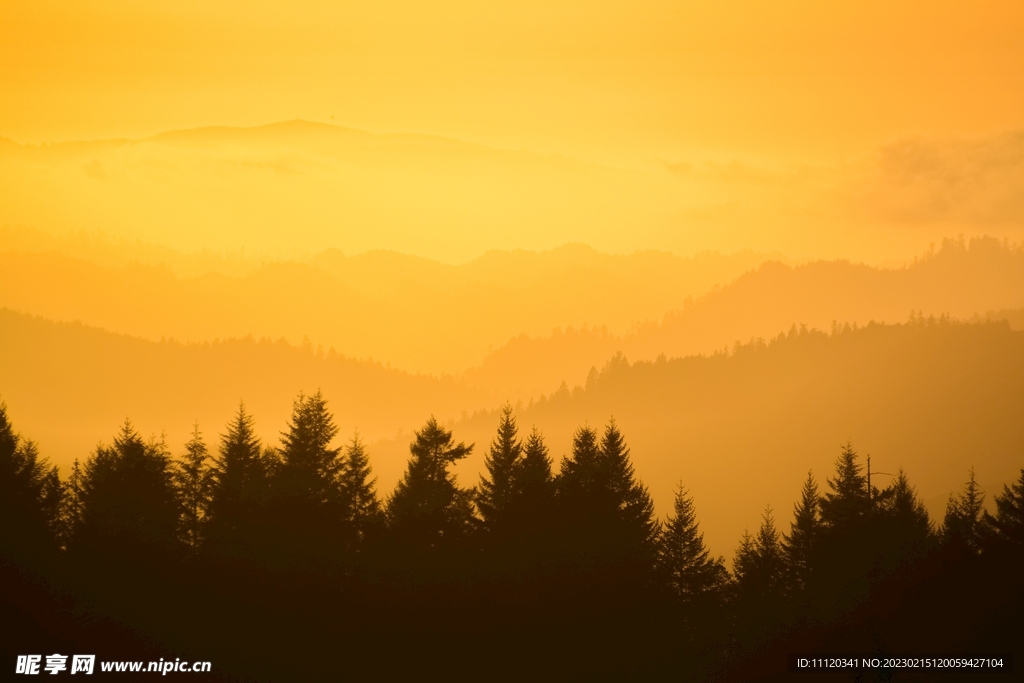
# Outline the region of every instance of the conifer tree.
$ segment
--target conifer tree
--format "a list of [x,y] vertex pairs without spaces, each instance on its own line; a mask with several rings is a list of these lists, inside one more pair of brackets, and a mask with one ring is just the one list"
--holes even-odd
[[649,552],[654,549],[659,528],[654,512],[654,504],[645,486],[636,479],[630,457],[630,452],[621,433],[618,429],[614,419],[610,419],[601,442],[600,452],[610,485],[631,542],[639,550]]
[[59,529],[59,541],[62,549],[67,549],[69,542],[74,536],[82,521],[82,502],[84,473],[79,460],[75,458],[68,479],[63,485],[63,493],[61,499]]
[[942,529],[942,535],[947,543],[960,544],[974,552],[979,552],[981,545],[985,493],[980,489],[973,467],[969,471],[969,477],[961,494],[957,497],[951,494],[948,502]]
[[775,525],[771,508],[767,507],[762,518],[762,523],[756,535],[752,537],[745,531],[734,562],[734,571],[738,596],[748,615],[757,618],[762,618],[764,612],[775,612],[784,595],[785,563],[784,552],[780,537]]
[[469,535],[473,524],[472,491],[460,488],[450,467],[471,453],[473,446],[454,442],[452,432],[445,429],[432,416],[421,430],[415,432],[415,439],[410,445],[411,456],[405,473],[388,500],[387,511],[389,526],[396,537],[404,544],[422,550],[435,549],[457,543]]
[[212,475],[207,532],[210,540],[221,546],[233,546],[247,543],[253,539],[260,506],[266,502],[269,488],[269,475],[268,468],[273,456],[262,451],[260,439],[256,436],[253,417],[245,412],[244,404],[240,404],[238,412],[227,427],[227,432],[221,436],[221,442],[212,466]]
[[931,532],[930,520],[925,506],[919,499],[904,470],[900,468],[892,485],[885,490],[880,498],[880,512],[892,528],[899,528],[903,533],[925,539]]
[[339,431],[327,409],[326,402],[319,389],[316,394],[307,397],[300,394],[293,405],[293,412],[288,425],[288,431],[282,434],[281,463],[279,477],[283,495],[304,500],[318,505],[338,501],[337,477],[341,469],[340,448],[331,448],[330,444]]
[[21,559],[35,559],[55,548],[61,487],[56,468],[40,457],[34,443],[20,438],[14,431],[7,416],[6,405],[0,401],[0,554],[12,553]]
[[625,442],[612,419],[599,442],[595,431],[585,426],[578,429],[574,436],[572,454],[564,459],[556,484],[558,506],[566,527],[566,549],[569,555],[587,571],[606,571],[620,582],[631,582],[638,585],[646,581],[645,574],[654,568],[657,551],[658,522],[654,516],[653,504],[645,487],[635,479]]
[[737,587],[744,588],[751,584],[753,579],[756,575],[758,563],[754,538],[746,528],[744,530],[733,561],[733,571]]
[[1005,485],[1001,494],[995,497],[996,513],[992,515],[986,512],[984,516],[985,523],[994,539],[997,543],[1006,544],[1019,549],[1024,546],[1024,468],[1018,480],[1010,485]]
[[476,502],[485,528],[494,533],[507,521],[509,509],[515,496],[515,476],[522,452],[522,445],[518,438],[518,431],[511,405],[507,403],[503,406],[499,421],[497,435],[484,459],[486,474],[482,474],[477,490]]
[[592,500],[598,495],[603,483],[602,479],[601,456],[597,433],[588,426],[582,426],[574,432],[571,454],[562,460],[560,472],[557,479],[557,492],[563,507],[571,514],[593,505]]
[[728,575],[723,558],[713,558],[704,544],[703,535],[699,530],[692,499],[680,483],[675,494],[673,514],[668,518],[659,538],[659,566],[672,592],[685,602],[690,602],[703,595],[720,591],[728,581]]
[[208,513],[215,473],[208,463],[209,453],[196,422],[190,441],[185,444],[186,452],[182,459],[175,463],[174,478],[182,504],[181,530],[184,541],[194,552],[200,547],[203,537],[203,527]]
[[877,497],[876,519],[871,526],[871,549],[875,559],[876,578],[880,578],[889,572],[920,560],[930,548],[934,539],[930,520],[926,509],[919,499],[904,470],[900,468],[893,483]]
[[824,525],[833,529],[845,529],[866,518],[870,511],[872,496],[868,493],[867,481],[857,460],[858,456],[849,443],[844,446],[836,464],[836,477],[827,480],[831,491],[820,498],[821,519]]
[[546,506],[554,494],[552,468],[552,463],[541,433],[534,427],[522,449],[522,455],[512,473],[513,483],[512,487],[518,497],[526,501],[528,507]]
[[353,533],[355,542],[359,543],[370,533],[377,529],[383,523],[383,512],[375,490],[376,477],[371,478],[372,470],[363,444],[357,432],[350,442],[339,473],[340,494],[343,507],[342,516],[343,521]]
[[84,468],[81,483],[81,519],[73,539],[74,547],[110,561],[116,557],[166,557],[177,547],[180,503],[175,490],[171,460],[164,443],[156,441],[145,442],[127,419],[110,446],[99,446]]
[[789,535],[783,535],[783,544],[789,581],[793,589],[800,590],[807,588],[813,566],[813,556],[816,551],[820,533],[819,502],[818,489],[813,474],[810,471],[802,489],[801,499],[794,507],[794,517]]

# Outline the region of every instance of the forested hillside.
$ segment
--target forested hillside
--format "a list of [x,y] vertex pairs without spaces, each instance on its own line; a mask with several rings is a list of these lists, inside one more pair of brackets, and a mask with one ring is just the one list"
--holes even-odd
[[[710,545],[721,553],[730,550],[738,529],[752,525],[765,504],[775,505],[796,495],[795,487],[808,467],[826,469],[837,445],[848,440],[873,457],[879,471],[890,472],[901,466],[913,475],[930,510],[936,514],[967,468],[975,465],[985,487],[1010,477],[1024,433],[1017,406],[1024,405],[1024,335],[1004,323],[964,324],[946,319],[917,319],[897,325],[840,326],[828,333],[797,328],[767,341],[755,341],[709,356],[633,361],[618,355],[576,388],[567,385],[537,401],[513,402],[520,420],[543,431],[555,456],[567,452],[574,429],[584,422],[599,426],[613,416],[631,437],[637,471],[649,484],[659,511],[669,508],[674,482],[693,479],[693,494],[709,512],[706,528]],[[3,311],[0,315],[0,385],[5,399],[50,458],[64,469],[127,416],[146,434],[166,433],[168,446],[175,452],[186,442],[196,420],[206,432],[219,430],[242,400],[256,419],[257,433],[272,440],[286,421],[292,395],[321,389],[334,406],[343,435],[359,430],[372,453],[382,486],[389,488],[399,479],[409,433],[431,413],[471,442],[486,443],[499,402],[459,381],[412,375],[375,364],[272,341],[237,340],[208,344],[149,342],[73,325],[56,324]],[[455,468],[462,480],[472,483],[483,466],[478,451]]]
[[912,315],[1010,319],[1017,329],[1024,329],[1020,312],[1024,311],[1024,248],[990,239],[946,240],[941,247],[903,268],[878,268],[842,261],[821,261],[792,266],[770,261],[722,287],[666,313],[660,322],[641,324],[624,334],[599,328],[558,331],[549,336],[521,335],[490,355],[480,366],[466,372],[467,383],[486,388],[503,388],[507,395],[547,393],[558,374],[571,385],[583,382],[591,366],[600,367],[614,352],[622,352],[632,360],[652,360],[663,354],[670,358],[714,351],[755,338],[771,338],[795,324],[830,331],[834,323],[904,322]]
[[[635,464],[662,511],[670,504],[673,486],[681,479],[692,483],[692,492],[709,517],[705,527],[712,547],[726,552],[739,529],[753,525],[766,503],[777,507],[797,495],[796,484],[811,466],[818,474],[828,467],[836,447],[849,439],[861,451],[871,454],[878,470],[893,473],[901,466],[913,476],[930,511],[937,513],[967,467],[976,466],[988,487],[1012,475],[1024,441],[1020,409],[1024,402],[1024,332],[1013,332],[1006,323],[968,325],[940,319],[917,319],[900,325],[841,326],[828,333],[795,328],[770,340],[754,341],[711,356],[631,362],[623,356],[615,358],[578,387],[565,387],[518,413],[524,424],[537,426],[547,435],[555,453],[566,452],[573,429],[581,423],[602,424],[612,415],[630,436]],[[468,440],[483,441],[494,415],[478,416],[458,426]]]
[[[706,546],[703,531],[707,514],[687,489],[700,475],[676,483],[671,509],[659,520],[644,481],[634,471],[630,439],[613,419],[602,427],[578,426],[567,454],[554,459],[541,432],[521,430],[510,405],[493,420],[489,447],[467,444],[431,417],[411,437],[404,474],[384,500],[367,449],[356,436],[343,445],[328,402],[320,392],[297,396],[280,439],[264,442],[254,432],[253,418],[240,406],[216,439],[195,428],[181,455],[173,459],[162,441],[143,438],[128,421],[62,477],[31,440],[17,431],[3,402],[0,407],[0,618],[11,629],[0,644],[0,655],[11,658],[44,640],[64,650],[100,652],[99,672],[116,651],[162,666],[161,648],[173,648],[177,662],[208,661],[216,678],[253,680],[318,679],[331,675],[392,679],[417,676],[450,680],[516,679],[752,680],[784,676],[794,653],[847,652],[859,657],[922,655],[955,662],[933,671],[895,671],[900,680],[960,680],[959,661],[983,657],[987,673],[1009,676],[1019,655],[1024,557],[1024,471],[1001,487],[986,490],[970,468],[940,515],[929,515],[908,472],[899,468],[887,481],[849,444],[841,447],[824,477],[807,474],[792,509],[766,507],[756,525],[742,534],[730,566]],[[452,468],[475,450],[484,452],[484,470],[476,486],[459,481]],[[301,656],[312,649],[332,657]],[[889,665],[871,673],[892,676]]]
[[[333,249],[306,257],[265,261],[240,254],[184,254],[147,245],[80,235],[57,239],[31,230],[0,229],[0,306],[58,321],[78,322],[157,341],[164,337],[196,342],[252,335],[300,343],[305,339],[351,357],[373,358],[413,372],[456,373],[481,362],[488,353],[519,334],[547,335],[555,328],[601,324],[620,334],[638,322],[654,321],[716,285],[724,285],[769,258],[750,251],[727,255],[708,253],[686,258],[654,251],[620,255],[604,254],[582,245],[568,245],[549,251],[494,251],[457,265],[394,252],[376,251],[350,256]],[[552,388],[564,378],[558,374]]]
[[[289,414],[292,397],[300,391],[314,392],[320,387],[332,401],[346,435],[358,429],[371,441],[410,430],[432,411],[449,419],[483,404],[484,397],[449,378],[413,375],[376,363],[345,358],[334,353],[265,339],[238,339],[202,344],[147,341],[79,325],[52,322],[0,309],[0,395],[22,415],[22,423],[52,460],[66,469],[74,459],[93,446],[100,434],[129,416],[146,435],[166,433],[169,445],[174,448],[185,442],[196,420],[205,430],[218,430],[243,400],[257,420],[260,435],[274,437]],[[381,467],[391,477],[398,477],[400,461]],[[60,425],[51,419],[56,413],[65,416]]]

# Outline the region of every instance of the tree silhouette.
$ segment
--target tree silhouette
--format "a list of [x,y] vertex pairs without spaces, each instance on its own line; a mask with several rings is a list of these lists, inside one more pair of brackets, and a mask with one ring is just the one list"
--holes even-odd
[[337,503],[339,498],[337,478],[342,466],[340,456],[341,448],[331,448],[330,444],[339,431],[320,392],[307,397],[300,394],[293,404],[293,411],[288,426],[288,431],[282,434],[281,463],[277,479],[281,488],[280,495],[292,498],[298,498],[314,504]]
[[529,509],[535,509],[549,505],[554,493],[552,469],[552,463],[541,433],[534,427],[522,449],[523,455],[512,472],[513,482],[513,489]]
[[192,437],[185,445],[186,453],[175,465],[173,476],[182,505],[181,531],[184,541],[195,552],[199,551],[203,538],[203,528],[209,509],[215,473],[208,463],[209,454],[197,423],[194,426]]
[[733,588],[737,623],[740,641],[756,649],[761,642],[775,637],[780,626],[788,617],[786,589],[786,566],[784,550],[779,533],[775,526],[771,508],[767,507],[756,535],[752,536],[745,531],[733,564],[735,578]]
[[789,535],[783,535],[783,543],[788,579],[792,588],[799,591],[807,588],[814,563],[814,558],[820,534],[819,497],[817,485],[813,473],[809,472],[801,493],[801,499],[794,507],[794,517]]
[[544,551],[543,546],[551,541],[555,511],[555,482],[552,472],[551,461],[541,433],[534,427],[522,448],[522,454],[511,471],[511,499],[508,506],[509,531],[514,543],[519,543],[517,551],[532,557],[531,563],[538,559],[537,554]]
[[421,430],[415,432],[415,439],[410,445],[411,457],[405,472],[388,501],[387,508],[388,521],[392,533],[403,545],[424,551],[450,546],[464,539],[470,534],[473,524],[472,491],[460,488],[450,468],[454,463],[466,457],[474,446],[454,442],[451,432],[440,426],[433,415]]
[[83,492],[82,488],[84,473],[79,460],[75,459],[72,465],[67,481],[63,483],[58,526],[59,530],[58,536],[61,548],[66,550],[81,522],[83,514],[82,503]]
[[986,512],[984,517],[985,523],[991,530],[996,542],[1006,544],[1019,550],[1024,546],[1024,468],[1019,478],[1010,485],[1005,485],[1001,494],[996,496],[994,500],[996,507],[995,516]]
[[763,514],[762,523],[756,535],[752,537],[746,531],[734,561],[734,571],[740,598],[758,602],[772,601],[784,593],[785,559],[782,542],[774,522],[773,514],[769,505]]
[[608,472],[609,483],[619,509],[629,542],[635,549],[648,555],[648,559],[654,559],[650,551],[654,548],[659,528],[654,512],[654,504],[645,486],[636,479],[630,457],[630,452],[614,420],[610,419],[601,442],[601,452],[602,460]]
[[515,487],[515,475],[522,452],[522,445],[518,438],[518,431],[511,405],[506,403],[502,408],[497,435],[484,459],[486,474],[482,474],[477,490],[476,501],[484,528],[492,532],[498,531],[507,520],[509,508],[516,494]]
[[836,477],[827,480],[830,490],[820,500],[821,519],[824,525],[833,529],[842,529],[856,525],[868,515],[871,507],[871,495],[868,490],[867,481],[857,460],[858,456],[848,442],[844,447],[836,463]]
[[0,401],[0,554],[9,556],[19,562],[36,562],[55,550],[61,495],[61,486],[56,468],[40,457],[34,443],[20,438],[13,430],[7,415],[6,405]]
[[960,496],[950,495],[943,523],[942,532],[945,542],[959,545],[973,552],[978,552],[981,547],[985,493],[981,490],[976,478],[973,466],[969,471],[969,477]]
[[645,487],[635,479],[628,448],[615,423],[611,419],[600,442],[595,431],[585,426],[578,429],[574,436],[571,455],[564,459],[556,483],[557,502],[565,526],[567,559],[588,576],[595,586],[611,581],[621,586],[629,585],[636,589],[646,586],[655,565],[658,527],[650,497]]
[[221,442],[212,467],[212,481],[207,528],[207,537],[217,550],[231,554],[248,553],[257,542],[261,534],[258,528],[262,506],[267,502],[272,464],[272,459],[261,451],[261,443],[254,430],[254,419],[245,412],[244,404],[240,404],[235,418],[228,424],[226,433],[221,436]]
[[681,483],[675,493],[673,514],[668,517],[659,539],[659,566],[671,591],[684,602],[691,603],[708,593],[717,593],[725,587],[729,577],[722,558],[713,558],[704,544],[703,535],[699,531],[693,502]]
[[338,476],[342,506],[342,520],[353,536],[352,541],[358,547],[368,536],[379,531],[384,521],[382,508],[375,490],[376,478],[371,478],[372,472],[368,456],[357,432],[350,441]]
[[145,442],[127,419],[110,446],[99,446],[85,465],[81,482],[81,518],[72,538],[75,549],[109,562],[116,560],[124,562],[131,558],[159,558],[169,556],[178,545],[179,502],[176,496],[171,459],[162,442]]

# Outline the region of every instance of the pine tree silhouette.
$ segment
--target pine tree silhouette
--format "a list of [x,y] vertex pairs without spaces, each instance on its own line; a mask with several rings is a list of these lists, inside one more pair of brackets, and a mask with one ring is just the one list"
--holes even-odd
[[673,594],[685,602],[691,602],[708,593],[722,591],[729,579],[723,558],[713,558],[704,544],[703,535],[699,531],[693,501],[680,483],[675,493],[673,514],[668,517],[659,539],[659,567]]
[[654,511],[654,504],[645,486],[636,479],[630,456],[630,452],[613,418],[608,423],[602,440],[600,449],[603,465],[607,469],[610,486],[631,544],[635,550],[647,555],[652,560],[659,527]]
[[182,506],[181,530],[184,541],[196,553],[203,542],[203,529],[209,509],[215,474],[209,463],[209,453],[196,422],[190,441],[185,444],[186,454],[175,463],[174,480]]
[[968,549],[972,552],[980,552],[983,533],[984,494],[977,481],[973,466],[969,471],[969,477],[960,496],[950,495],[943,523],[942,534],[946,542],[959,545]]
[[769,505],[763,514],[762,523],[756,535],[752,537],[746,531],[734,563],[734,569],[740,594],[758,600],[777,597],[783,593],[785,570],[784,552],[780,536],[775,525],[772,511]]
[[301,393],[294,403],[287,432],[282,433],[281,464],[278,479],[284,496],[300,498],[312,503],[321,504],[338,501],[339,495],[337,478],[342,466],[340,455],[341,448],[330,448],[330,443],[339,432],[320,392],[306,398]]
[[79,460],[75,459],[73,463],[67,480],[63,485],[63,494],[61,498],[59,526],[59,537],[61,549],[66,550],[70,541],[74,536],[82,521],[82,498],[83,492],[82,488],[84,473]]
[[813,473],[809,472],[801,493],[801,499],[794,507],[794,517],[789,535],[783,535],[783,543],[788,579],[791,587],[798,591],[806,589],[809,583],[820,534],[819,497],[817,485]]
[[872,496],[868,490],[867,481],[857,460],[858,456],[848,442],[843,448],[836,464],[836,477],[827,480],[831,491],[820,498],[821,519],[824,525],[834,529],[841,529],[855,525],[870,513]]
[[406,470],[387,503],[388,523],[393,535],[404,545],[422,551],[427,551],[453,545],[466,538],[473,529],[472,491],[460,488],[450,467],[471,453],[473,446],[454,442],[451,432],[440,426],[433,415],[421,430],[415,432],[415,439],[410,446],[411,457]]
[[142,557],[154,560],[171,555],[178,545],[178,526],[180,505],[174,485],[171,459],[163,443],[154,441],[145,442],[127,419],[110,446],[99,446],[85,465],[81,483],[81,519],[72,541],[76,549],[108,562]]
[[589,576],[595,586],[609,581],[639,589],[646,587],[654,570],[657,553],[658,522],[654,515],[653,504],[645,487],[635,479],[625,442],[612,419],[599,443],[596,431],[584,425],[575,432],[571,455],[564,459],[556,483],[557,503],[564,528],[566,560]]
[[235,418],[228,424],[226,433],[221,436],[221,442],[212,466],[212,483],[206,532],[209,540],[217,551],[232,554],[247,554],[259,544],[262,507],[267,501],[269,493],[271,458],[262,452],[260,439],[255,434],[253,417],[245,412],[244,404],[240,404]]
[[350,441],[338,476],[342,506],[342,519],[352,534],[354,543],[357,547],[370,535],[380,530],[383,523],[383,511],[375,490],[376,477],[371,478],[372,470],[364,446],[357,432]]
[[513,490],[527,502],[527,507],[532,508],[546,504],[552,499],[554,494],[552,468],[552,463],[541,433],[534,427],[522,449],[523,455],[512,472],[513,480]]
[[34,442],[22,439],[14,432],[7,415],[6,405],[0,401],[0,555],[6,555],[19,562],[39,562],[56,549],[61,493],[62,489],[56,468],[40,457]]
[[733,563],[734,575],[733,591],[735,598],[736,615],[741,641],[756,648],[760,642],[775,637],[777,628],[787,619],[786,571],[784,549],[769,506],[762,515],[762,523],[754,537],[745,531]]
[[1010,485],[1005,485],[1001,494],[996,496],[994,500],[996,508],[995,516],[986,512],[984,516],[985,524],[989,528],[996,543],[1006,544],[1019,550],[1024,546],[1024,468],[1019,478]]
[[477,490],[476,501],[484,528],[493,533],[507,523],[508,512],[515,496],[515,476],[522,452],[522,445],[518,438],[518,431],[511,405],[507,403],[503,406],[499,421],[497,435],[484,459],[486,474],[482,474]]

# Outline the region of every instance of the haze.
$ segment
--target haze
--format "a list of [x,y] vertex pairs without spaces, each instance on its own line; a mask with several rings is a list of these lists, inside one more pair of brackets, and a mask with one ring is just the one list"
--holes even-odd
[[[921,495],[935,513],[973,464],[987,487],[1009,479],[1020,463],[1021,426],[1007,412],[1017,402],[1024,299],[1024,6],[1020,2],[864,2],[850,7],[798,2],[375,3],[10,2],[0,6],[0,393],[14,424],[63,470],[110,436],[127,415],[178,453],[197,418],[208,435],[218,433],[244,398],[266,442],[275,443],[296,394],[322,388],[345,434],[362,431],[385,494],[403,469],[410,434],[432,414],[466,439],[486,443],[503,402],[550,435],[557,460],[575,427],[619,417],[638,469],[663,514],[680,477],[697,494],[714,551],[724,553],[769,500],[786,512],[808,465],[825,470],[847,438],[915,474],[933,457]],[[475,483],[480,460],[459,465],[464,485]],[[741,471],[760,474],[727,492],[724,479]],[[746,366],[743,348],[765,361]]]

